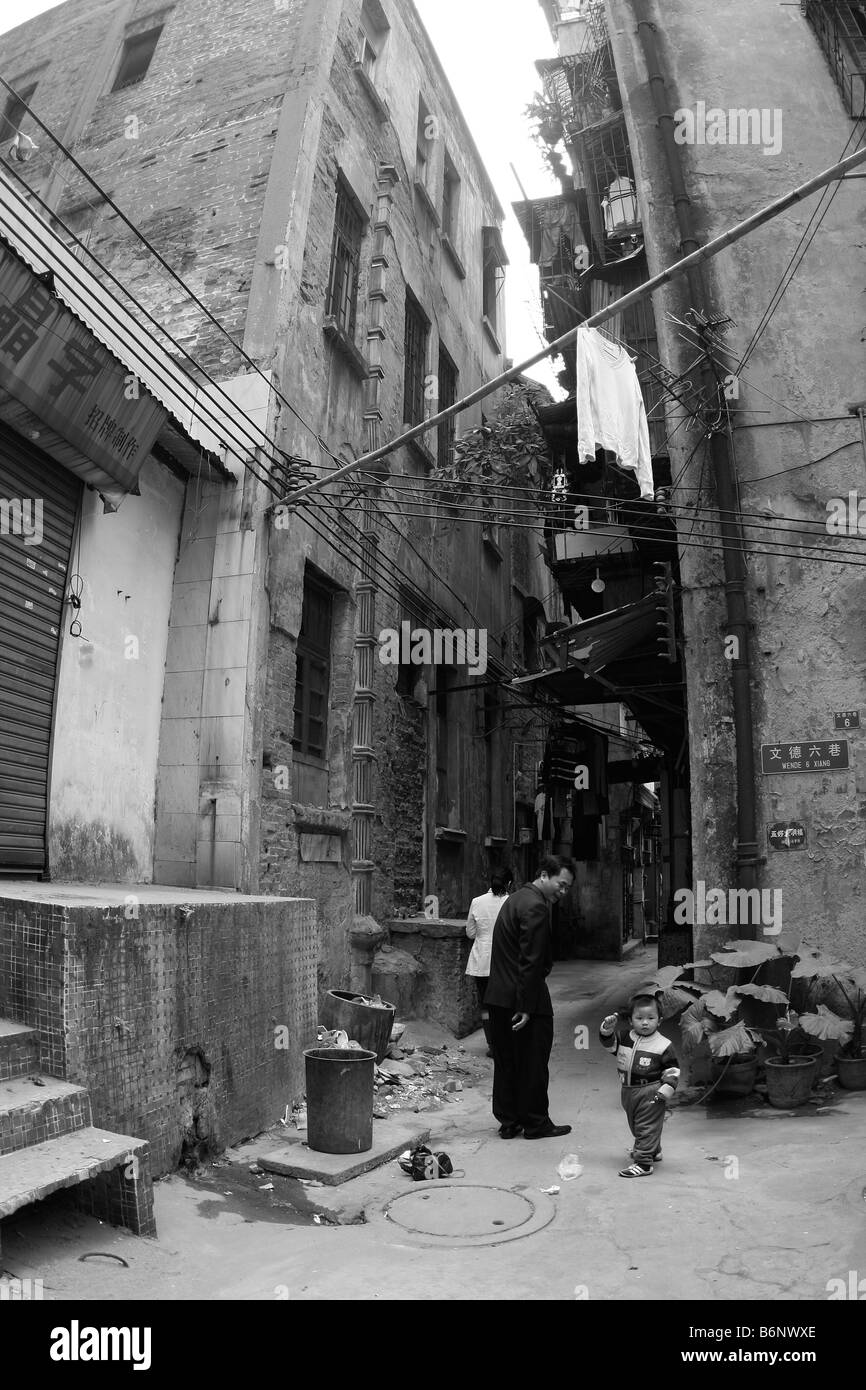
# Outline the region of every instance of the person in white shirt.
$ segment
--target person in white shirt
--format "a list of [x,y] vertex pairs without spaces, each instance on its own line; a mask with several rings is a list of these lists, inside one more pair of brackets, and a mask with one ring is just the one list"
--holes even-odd
[[482,1025],[487,1043],[487,1055],[492,1056],[490,1024],[484,1001],[489,976],[493,929],[501,908],[507,897],[512,881],[510,870],[501,869],[491,874],[489,891],[473,899],[470,905],[466,926],[466,934],[473,943],[465,974],[474,978],[482,1014]]

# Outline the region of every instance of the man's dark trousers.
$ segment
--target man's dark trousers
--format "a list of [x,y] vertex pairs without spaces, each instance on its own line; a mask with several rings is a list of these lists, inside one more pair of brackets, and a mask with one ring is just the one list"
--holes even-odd
[[549,1072],[548,1067],[553,1041],[553,1016],[548,1014],[530,1014],[528,1021],[522,1029],[514,1031],[512,1027],[513,1008],[489,1005],[494,1057],[493,1113],[501,1125],[522,1125],[526,1134],[539,1129],[549,1123],[548,1098]]

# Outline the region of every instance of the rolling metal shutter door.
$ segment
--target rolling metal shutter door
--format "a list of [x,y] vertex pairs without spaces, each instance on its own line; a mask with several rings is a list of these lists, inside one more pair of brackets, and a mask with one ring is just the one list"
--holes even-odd
[[0,874],[41,872],[45,870],[49,759],[62,615],[73,534],[81,490],[80,481],[8,428],[0,426],[0,499],[42,499],[42,542],[26,545],[21,534],[0,534]]

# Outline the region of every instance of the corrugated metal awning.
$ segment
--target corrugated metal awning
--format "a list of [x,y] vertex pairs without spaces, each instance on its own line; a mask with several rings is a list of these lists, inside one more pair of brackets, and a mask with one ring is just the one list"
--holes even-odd
[[229,467],[239,468],[255,456],[256,447],[271,447],[265,432],[215,382],[194,380],[152,333],[139,322],[109,287],[86,265],[86,252],[75,253],[6,174],[0,169],[0,235],[38,275],[51,274],[53,290],[59,298],[169,412],[185,433],[198,445],[222,458]]

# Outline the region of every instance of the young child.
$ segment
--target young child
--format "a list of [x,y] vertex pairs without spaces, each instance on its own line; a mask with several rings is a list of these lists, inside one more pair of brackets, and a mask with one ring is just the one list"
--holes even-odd
[[609,1015],[601,1023],[599,1035],[602,1045],[615,1053],[622,1086],[621,1099],[634,1140],[631,1165],[621,1170],[619,1176],[633,1178],[652,1174],[654,1161],[661,1160],[661,1137],[667,1101],[673,1096],[680,1074],[676,1056],[670,1040],[659,1032],[660,1015],[656,998],[649,993],[634,996],[626,1013]]

